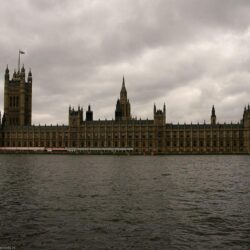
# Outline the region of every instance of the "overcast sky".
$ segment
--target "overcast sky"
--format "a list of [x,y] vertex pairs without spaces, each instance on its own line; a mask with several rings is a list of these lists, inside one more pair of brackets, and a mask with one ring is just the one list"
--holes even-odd
[[238,122],[242,117],[244,105],[250,101],[250,0],[104,0],[0,0],[0,109],[3,110],[4,73],[7,63],[12,74],[17,65],[18,49],[24,50],[26,54],[21,58],[27,70],[31,67],[33,75],[33,123],[68,124],[68,107],[82,105],[85,111],[89,103],[94,111],[94,119],[113,119],[115,104],[120,92],[123,74],[125,77],[127,90],[131,105],[131,112],[134,117],[152,119],[154,102],[160,109],[166,101],[167,113],[167,122],[201,122],[210,120],[211,108],[214,103],[219,122]]

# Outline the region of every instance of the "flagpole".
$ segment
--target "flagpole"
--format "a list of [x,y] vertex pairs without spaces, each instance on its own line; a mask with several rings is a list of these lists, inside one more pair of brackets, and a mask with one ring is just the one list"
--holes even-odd
[[18,55],[19,53],[18,60],[18,72],[20,72],[20,50],[19,48],[19,52]]

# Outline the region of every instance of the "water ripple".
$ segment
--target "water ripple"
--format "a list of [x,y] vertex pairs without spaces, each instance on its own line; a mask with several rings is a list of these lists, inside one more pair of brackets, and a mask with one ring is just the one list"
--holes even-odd
[[238,249],[249,249],[250,241],[250,191],[249,187],[250,171],[250,158],[246,156],[180,156],[146,157],[81,156],[31,155],[0,155],[0,247],[12,245],[19,249]]

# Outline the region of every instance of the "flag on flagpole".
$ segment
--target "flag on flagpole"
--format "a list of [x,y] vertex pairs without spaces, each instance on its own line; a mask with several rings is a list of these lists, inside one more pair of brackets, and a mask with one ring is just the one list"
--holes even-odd
[[20,54],[25,54],[25,52],[20,50],[19,51]]

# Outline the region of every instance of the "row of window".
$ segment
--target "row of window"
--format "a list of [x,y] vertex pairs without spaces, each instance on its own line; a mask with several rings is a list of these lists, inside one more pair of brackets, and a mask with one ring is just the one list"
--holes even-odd
[[169,147],[173,146],[176,147],[205,147],[219,147],[217,146],[223,147],[227,146],[228,147],[232,146],[236,147],[239,146],[243,146],[243,142],[235,141],[221,141],[219,142],[215,141],[211,142],[207,141],[208,142],[200,141],[199,144],[197,142],[193,142],[192,144],[189,142],[185,143],[181,142],[174,142],[171,144],[172,143],[168,141],[166,144]]
[[[153,139],[155,135],[151,134],[130,134],[126,135],[117,133],[111,134],[101,134],[93,133],[95,134],[87,133],[86,135],[84,134],[71,133],[70,135],[72,139],[77,139],[78,137],[81,139],[106,139],[104,138],[111,139]],[[54,139],[59,138],[68,138],[68,132],[62,133],[61,132],[57,133],[55,132],[51,133],[47,132],[35,133],[29,133],[23,132],[25,133],[6,133],[6,138],[28,138],[26,137],[35,138],[50,138]],[[215,137],[206,136],[208,137],[201,136],[197,137],[195,136],[186,138],[187,140],[194,139],[204,139],[208,140],[213,139],[239,139],[239,138],[238,134],[237,136],[225,136]],[[183,137],[178,137],[172,136],[174,137],[165,137],[168,139],[173,139],[177,140],[184,139]],[[19,122],[18,118],[12,118],[14,119],[10,119],[10,120],[13,124],[17,124]],[[157,134],[157,138],[163,138],[164,136],[165,135],[159,134]],[[242,135],[240,135],[240,138],[242,138]]]
[[224,141],[216,142],[218,141],[210,142],[206,142],[202,141],[198,142],[188,143],[173,141],[174,142],[167,141],[166,144],[162,141],[155,142],[151,141],[117,141],[119,140],[113,141],[102,141],[90,140],[84,141],[70,140],[72,141],[64,140],[66,141],[61,140],[57,141],[49,140],[39,140],[41,141],[35,140],[34,142],[31,140],[25,140],[21,141],[7,141],[2,143],[2,146],[20,146],[51,147],[66,147],[70,145],[74,147],[151,147],[155,146],[162,147],[179,147],[183,148],[187,147],[194,147],[192,148],[201,147],[243,147],[243,142],[235,141]]
[[9,106],[12,107],[19,107],[19,96],[10,96],[9,99]]

